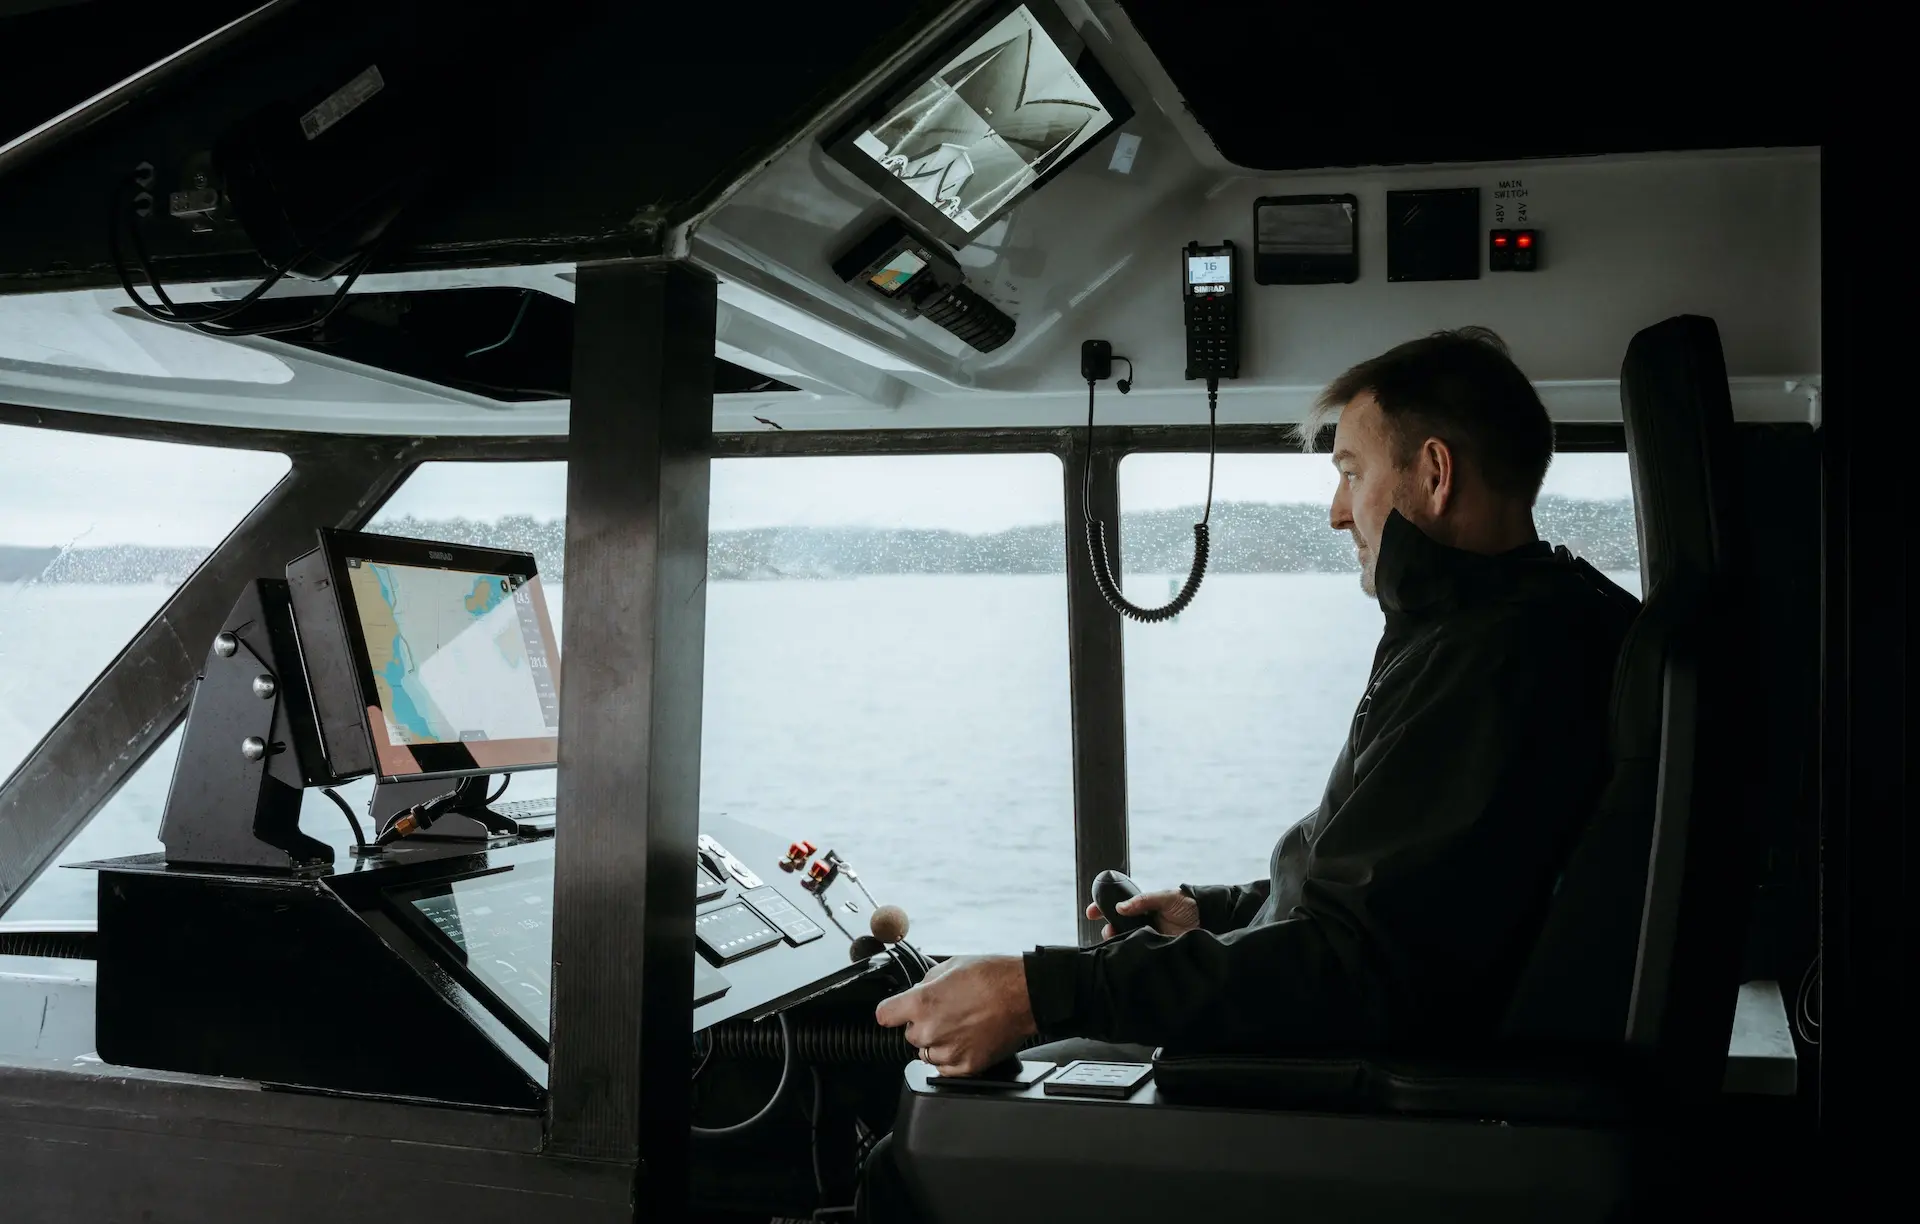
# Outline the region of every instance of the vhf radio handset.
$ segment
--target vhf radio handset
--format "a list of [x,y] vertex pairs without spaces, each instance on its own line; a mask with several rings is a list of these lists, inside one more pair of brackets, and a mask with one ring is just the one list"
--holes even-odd
[[[1088,340],[1082,345],[1082,372],[1089,390],[1087,475],[1083,484],[1082,505],[1094,584],[1105,602],[1118,614],[1142,623],[1157,623],[1176,618],[1196,597],[1206,570],[1210,548],[1209,528],[1213,487],[1218,380],[1239,377],[1239,324],[1234,243],[1206,245],[1190,241],[1183,250],[1182,276],[1186,339],[1186,379],[1205,379],[1209,409],[1208,488],[1203,518],[1194,525],[1195,555],[1186,583],[1165,606],[1145,609],[1126,600],[1113,571],[1104,524],[1090,510],[1095,383],[1111,375],[1112,347],[1106,340]],[[1118,388],[1125,394],[1129,385],[1123,381]]]
[[1235,249],[1231,240],[1212,247],[1191,241],[1185,248],[1183,301],[1186,338],[1186,379],[1237,378],[1240,358],[1238,298],[1234,282]]

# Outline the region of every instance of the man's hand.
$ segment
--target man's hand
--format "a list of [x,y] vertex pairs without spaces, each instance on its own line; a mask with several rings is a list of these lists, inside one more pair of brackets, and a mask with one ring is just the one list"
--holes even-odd
[[[1152,927],[1162,935],[1176,936],[1200,926],[1198,907],[1193,899],[1177,889],[1143,893],[1119,903],[1116,908],[1120,916],[1152,914]],[[1089,903],[1085,916],[1091,920],[1101,919],[1103,915],[1099,905]],[[1116,933],[1110,923],[1103,928],[1103,938],[1113,938]]]
[[936,966],[919,985],[883,1001],[876,1010],[876,1020],[885,1027],[905,1027],[907,1040],[940,1075],[975,1076],[1017,1052],[1023,1040],[1036,1032],[1027,990],[1023,959],[1017,956],[955,957]]

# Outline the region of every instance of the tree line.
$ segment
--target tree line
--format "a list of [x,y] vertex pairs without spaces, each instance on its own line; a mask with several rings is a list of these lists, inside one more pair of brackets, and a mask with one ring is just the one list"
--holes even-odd
[[[709,575],[712,580],[767,580],[892,574],[1063,573],[1069,533],[1056,522],[979,534],[945,530],[866,527],[758,528],[713,532],[709,546]],[[1357,568],[1350,539],[1329,529],[1325,506],[1293,503],[1219,503],[1213,508],[1211,571],[1222,573],[1351,572]],[[207,553],[205,548],[122,546],[63,549],[0,545],[0,582],[109,583],[177,583],[183,580]],[[1545,497],[1535,509],[1541,535],[1604,570],[1630,569],[1638,563],[1632,503]],[[427,520],[409,516],[378,520],[371,531],[532,552],[548,580],[565,581],[564,522],[515,515],[484,522],[465,518]],[[1135,573],[1184,574],[1189,564],[1199,506],[1126,514],[1119,526],[1124,570]],[[1073,547],[1083,547],[1084,533],[1075,524]]]

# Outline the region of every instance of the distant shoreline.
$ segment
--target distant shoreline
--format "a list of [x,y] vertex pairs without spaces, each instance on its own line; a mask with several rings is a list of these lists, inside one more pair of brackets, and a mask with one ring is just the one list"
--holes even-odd
[[[1063,572],[1068,534],[1059,522],[975,535],[955,531],[853,527],[756,528],[712,533],[709,546],[709,578],[717,581],[852,577],[889,574],[1031,574]],[[1213,507],[1213,573],[1350,573],[1357,569],[1347,535],[1329,530],[1326,507],[1317,504],[1223,503]],[[201,562],[208,548],[126,545],[67,549],[0,544],[0,584],[36,583],[125,585],[181,582]],[[1535,510],[1542,537],[1564,545],[1602,571],[1635,568],[1638,547],[1630,501],[1600,502],[1548,497]],[[528,551],[538,556],[545,577],[564,582],[564,523],[514,516],[488,522],[402,518],[376,521],[373,531]],[[1138,573],[1184,574],[1190,561],[1197,506],[1125,515],[1121,525],[1126,570]]]

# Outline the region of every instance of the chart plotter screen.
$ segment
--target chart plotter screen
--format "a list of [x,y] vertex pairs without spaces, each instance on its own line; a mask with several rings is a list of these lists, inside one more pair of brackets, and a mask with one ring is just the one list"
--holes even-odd
[[364,649],[368,681],[368,716],[381,776],[398,777],[457,771],[497,771],[555,763],[559,707],[553,632],[537,574],[469,571],[348,555],[345,560],[350,616]]

